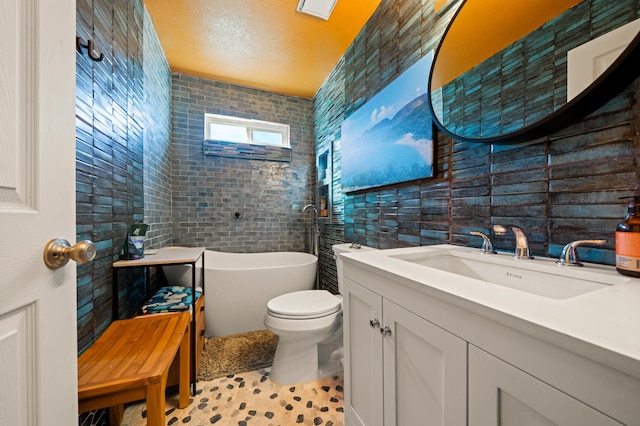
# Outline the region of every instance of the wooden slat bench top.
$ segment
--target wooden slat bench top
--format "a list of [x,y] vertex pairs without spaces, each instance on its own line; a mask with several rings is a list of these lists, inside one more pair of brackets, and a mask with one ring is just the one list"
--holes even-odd
[[78,393],[80,413],[110,406],[121,417],[122,404],[140,399],[147,399],[149,425],[161,418],[160,424],[164,424],[164,394],[169,368],[178,351],[180,358],[180,406],[187,406],[189,397],[189,344],[188,333],[190,318],[189,311],[179,313],[161,314],[137,317],[125,320],[114,321],[107,329],[78,359]]

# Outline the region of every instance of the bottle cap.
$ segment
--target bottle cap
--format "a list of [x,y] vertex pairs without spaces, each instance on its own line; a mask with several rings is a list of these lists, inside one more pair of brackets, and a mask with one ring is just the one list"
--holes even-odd
[[632,201],[629,203],[628,208],[628,213],[634,215],[640,215],[640,196],[636,195],[632,197]]

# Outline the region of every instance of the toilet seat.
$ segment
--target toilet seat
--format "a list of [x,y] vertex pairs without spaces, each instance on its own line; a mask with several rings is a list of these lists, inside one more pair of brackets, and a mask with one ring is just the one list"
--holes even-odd
[[286,319],[297,320],[313,319],[331,315],[341,310],[341,299],[326,290],[304,290],[285,294],[271,299],[267,304],[267,313],[273,317]]

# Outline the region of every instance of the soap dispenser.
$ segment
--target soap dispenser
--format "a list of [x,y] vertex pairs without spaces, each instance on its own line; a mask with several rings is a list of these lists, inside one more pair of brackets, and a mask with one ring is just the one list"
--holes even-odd
[[628,207],[628,213],[623,222],[618,225],[615,233],[616,245],[616,269],[621,274],[634,277],[640,277],[640,196],[636,195]]

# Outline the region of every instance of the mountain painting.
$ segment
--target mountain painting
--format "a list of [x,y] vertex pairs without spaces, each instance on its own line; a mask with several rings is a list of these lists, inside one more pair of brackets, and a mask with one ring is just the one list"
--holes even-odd
[[342,184],[344,193],[396,183],[409,181],[433,176],[434,151],[432,118],[428,105],[427,83],[434,52],[430,52],[345,120],[342,125]]

